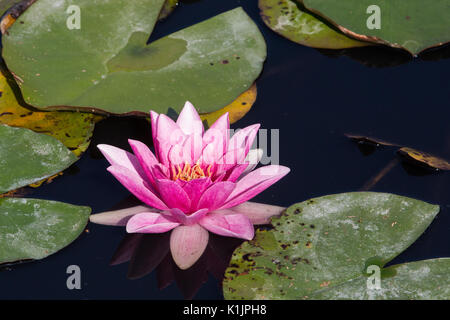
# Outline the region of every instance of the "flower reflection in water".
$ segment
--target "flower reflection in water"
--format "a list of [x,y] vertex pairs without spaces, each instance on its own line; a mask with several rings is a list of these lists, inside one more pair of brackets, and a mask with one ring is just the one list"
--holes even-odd
[[207,281],[209,273],[221,282],[234,249],[244,241],[240,239],[213,235],[210,236],[208,244],[204,253],[196,263],[188,269],[184,270],[179,269],[173,259],[170,252],[170,233],[164,233],[162,234],[126,234],[113,256],[110,263],[112,265],[118,265],[129,261],[128,273],[127,277],[130,279],[139,279],[155,271],[157,276],[158,286],[161,290],[167,287],[174,282],[182,293],[185,299],[192,299],[201,287]]

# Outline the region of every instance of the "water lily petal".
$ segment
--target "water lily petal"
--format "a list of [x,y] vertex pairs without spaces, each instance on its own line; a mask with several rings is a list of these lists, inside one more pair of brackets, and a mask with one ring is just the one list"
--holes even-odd
[[223,205],[223,204],[227,199],[233,191],[235,187],[235,183],[227,181],[223,181],[212,184],[202,195],[198,203],[197,208],[200,209],[206,208],[210,211],[214,210],[218,208]]
[[238,149],[228,150],[216,163],[216,167],[215,171],[216,175],[219,175],[235,167],[236,165],[245,163],[245,157],[246,153],[244,148],[242,148]]
[[155,151],[155,154],[158,158],[159,154],[159,148],[157,136],[157,124],[159,116],[159,114],[153,111],[150,111],[151,129],[152,133],[153,143]]
[[158,163],[158,164],[153,165],[150,169],[152,174],[155,181],[159,179],[169,179],[170,177],[169,171],[168,168]]
[[186,213],[190,211],[191,204],[191,200],[189,198],[187,194],[179,184],[175,181],[170,180],[166,179],[156,180],[157,187],[159,191],[161,198],[170,209],[177,208]]
[[199,115],[194,106],[188,101],[187,101],[184,106],[178,117],[177,122],[178,125],[186,135],[196,134],[201,136],[203,133],[204,127],[203,129],[203,124]]
[[97,147],[105,157],[112,166],[119,166],[127,168],[129,170],[134,172],[147,181],[147,176],[136,156],[126,151],[116,147],[110,145],[104,144],[98,144]]
[[130,170],[124,167],[118,166],[110,166],[107,170],[114,175],[117,180],[140,200],[150,206],[158,209],[165,210],[169,208],[166,205],[156,194],[151,191],[151,188],[146,181],[143,180],[137,173]]
[[151,167],[152,166],[159,163],[156,157],[148,147],[144,143],[135,140],[129,139],[128,141],[132,149],[134,154],[139,162],[140,165],[143,169],[150,181],[152,182],[154,181],[152,172]]
[[187,138],[183,144],[183,152],[186,158],[188,163],[195,164],[199,160],[202,154],[203,144],[203,139],[201,135],[199,134],[194,133],[187,137]]
[[[125,226],[130,218],[135,215],[139,213],[148,212],[152,209],[146,206],[141,205],[137,206],[119,210],[109,211],[91,215],[89,218],[90,222],[103,225],[118,226]],[[156,209],[153,209],[155,212],[160,212]]]
[[175,144],[177,145],[172,146],[169,151],[168,154],[168,158],[171,165],[172,166],[177,166],[177,165],[181,166],[185,164],[186,163],[192,163],[192,160],[190,152],[185,152],[183,145],[179,144]]
[[214,211],[210,214],[228,215],[237,214],[243,214],[249,218],[253,225],[258,225],[269,224],[271,217],[280,215],[286,208],[284,207],[264,204],[247,201],[236,206],[227,209],[217,210]]
[[291,170],[288,168],[283,166],[273,165],[262,167],[251,172],[238,181],[234,190],[225,203],[220,209],[223,209],[232,207],[242,203],[252,198],[285,176]]
[[184,134],[177,124],[171,119],[164,114],[160,114],[157,121],[156,136],[158,147],[158,160],[163,164],[170,167],[170,162],[168,156],[170,150],[174,145],[182,143],[186,138]]
[[260,127],[260,124],[254,124],[237,131],[236,132],[231,138],[230,141],[229,145],[228,150],[243,148],[246,150],[246,155],[250,149],[253,143],[257,133]]
[[245,161],[249,163],[248,167],[246,168],[242,174],[242,176],[246,175],[247,174],[253,170],[258,164],[261,160],[264,152],[263,153],[263,149],[257,148],[259,149],[253,149],[249,151],[246,157]]
[[[186,182],[181,186],[186,193],[190,199],[191,201],[191,209],[195,210],[197,206],[197,204],[200,198],[204,192],[212,183],[211,179],[209,177],[207,178],[194,179]],[[179,181],[183,181],[181,180],[176,180]]]
[[161,214],[157,213],[149,212],[144,213],[136,214],[129,220],[126,226],[127,233],[163,233],[173,229],[181,224],[172,220]]
[[173,219],[180,223],[184,225],[191,225],[196,223],[208,213],[210,211],[207,209],[201,209],[191,214],[187,215],[182,211],[180,209],[174,208],[170,210],[170,214]]
[[230,170],[230,173],[226,179],[228,181],[235,182],[247,169],[249,165],[249,163],[243,163],[245,164],[240,164],[236,165],[233,169]]
[[207,130],[203,136],[203,143],[205,146],[203,153],[204,153],[205,160],[211,161],[206,163],[211,163],[220,158],[225,154],[228,149],[229,137],[229,116],[228,112],[215,121],[212,126]]
[[199,224],[210,232],[224,236],[240,238],[247,240],[253,239],[254,235],[254,228],[252,223],[248,217],[242,214],[219,215],[210,213],[199,221]]
[[180,269],[185,270],[192,266],[201,256],[206,248],[207,247],[209,235],[207,231],[198,224],[187,226],[179,226],[172,231],[170,239],[170,247],[173,258],[176,264]]

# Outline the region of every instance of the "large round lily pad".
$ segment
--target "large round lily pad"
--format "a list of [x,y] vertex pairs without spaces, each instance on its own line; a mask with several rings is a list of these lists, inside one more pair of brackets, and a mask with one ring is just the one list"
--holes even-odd
[[76,206],[64,203],[52,201],[32,199],[6,198],[0,199],[0,263],[7,263],[31,259],[42,259],[58,251],[69,244],[77,238],[83,230],[87,223],[90,212],[90,208],[86,207]]
[[266,25],[271,29],[282,36],[290,40],[303,45],[317,48],[336,49],[359,47],[370,45],[370,43],[359,41],[349,37],[338,31],[332,28],[327,24],[320,20],[315,16],[308,12],[295,0],[259,0],[259,7],[261,11],[261,16]]
[[450,41],[450,12],[448,0],[435,0],[428,2],[421,0],[333,0],[300,0],[306,8],[320,15],[331,22],[343,32],[357,39],[389,45],[393,47],[404,49],[415,55],[428,48],[441,45]]
[[67,168],[77,160],[77,157],[59,141],[48,135],[36,133],[28,129],[12,127],[0,124],[0,194],[34,183],[51,176]]
[[[268,231],[258,230],[254,240],[245,243],[235,251],[224,281],[224,294],[227,299],[308,299],[353,297],[364,298],[403,298],[407,297],[416,298],[421,294],[425,297],[449,298],[449,290],[437,289],[428,292],[430,285],[426,279],[433,277],[433,284],[441,280],[442,286],[450,286],[448,277],[443,283],[442,268],[449,272],[449,262],[424,263],[424,268],[430,268],[430,275],[424,275],[424,281],[413,281],[413,276],[404,273],[418,269],[417,265],[408,265],[381,270],[381,287],[385,290],[383,294],[371,295],[366,286],[368,267],[374,265],[381,268],[409,246],[423,233],[439,211],[439,206],[433,205],[417,200],[391,194],[364,192],[357,192],[326,196],[306,201],[289,207],[281,217],[272,219],[273,229]],[[394,276],[398,277],[392,280],[383,280]]]
[[[88,110],[118,114],[131,113],[146,115],[150,109],[165,113],[171,108],[179,112],[186,100],[191,101],[201,113],[208,113],[225,107],[250,87],[261,71],[266,54],[265,42],[257,27],[240,7],[172,34],[146,45],[165,0],[126,1],[86,0],[71,1],[67,0],[39,0],[26,10],[9,29],[3,40],[3,55],[9,69],[17,76],[25,101],[31,105],[45,109],[88,108]],[[71,3],[80,7],[80,29],[69,29],[66,23],[69,16],[66,11]]]

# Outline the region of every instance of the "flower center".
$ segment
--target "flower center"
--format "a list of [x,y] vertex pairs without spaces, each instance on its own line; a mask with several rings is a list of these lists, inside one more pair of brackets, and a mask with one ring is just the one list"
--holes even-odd
[[207,177],[211,177],[212,174],[211,169],[212,165],[209,165],[206,169],[206,174],[205,172],[201,167],[199,163],[197,163],[193,166],[192,167],[189,163],[185,163],[182,169],[180,166],[181,165],[171,166],[172,174],[172,180],[175,180],[174,181],[179,179],[185,181]]

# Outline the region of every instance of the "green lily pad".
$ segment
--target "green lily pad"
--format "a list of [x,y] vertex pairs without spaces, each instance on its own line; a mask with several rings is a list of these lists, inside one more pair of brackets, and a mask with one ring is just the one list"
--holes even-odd
[[179,112],[187,99],[191,101],[201,113],[213,112],[226,106],[250,87],[261,71],[266,54],[265,42],[256,25],[240,7],[172,34],[146,46],[146,42],[158,18],[165,0],[145,0],[132,2],[124,0],[113,1],[97,0],[80,0],[76,2],[80,9],[80,29],[69,30],[66,25],[67,16],[66,10],[73,1],[60,0],[56,6],[54,0],[39,0],[26,10],[8,30],[9,35],[3,37],[3,55],[9,69],[22,80],[19,84],[26,102],[36,107],[46,109],[74,109],[87,108],[92,111],[120,114],[146,115],[150,109],[164,113],[171,108]]
[[450,296],[450,282],[449,278],[450,262],[450,258],[440,258],[396,265],[386,268],[381,272],[390,276],[382,278],[380,288],[367,289],[367,276],[362,276],[334,287],[324,289],[320,291],[311,298],[316,299],[329,299],[378,300],[396,299],[407,300],[435,300],[437,299],[448,300]]
[[44,134],[38,134],[28,129],[12,127],[5,125],[0,125],[0,194],[34,183],[51,176],[67,168],[77,160],[77,157],[59,141],[52,137]]
[[[328,20],[346,34],[361,40],[388,45],[397,48],[402,48],[415,55],[426,49],[444,44],[450,41],[450,13],[448,0],[434,0],[426,5],[423,0],[339,0],[300,0],[307,9],[318,14]],[[375,23],[376,13],[374,5],[378,6],[380,15],[379,26]]]
[[9,263],[23,260],[34,259],[42,259],[60,250],[72,242],[80,235],[87,223],[90,212],[90,208],[52,201],[34,199],[2,198],[0,201],[0,263]]
[[334,29],[310,13],[306,11],[294,0],[259,0],[259,7],[261,11],[261,16],[266,25],[275,32],[292,41],[303,45],[317,48],[336,49],[340,49],[367,46],[372,44],[353,39]]
[[[309,299],[320,298],[323,290],[329,290],[328,298],[339,298],[340,287],[356,282],[364,283],[363,288],[357,288],[360,292],[366,289],[368,266],[375,265],[381,268],[412,244],[425,230],[439,211],[439,206],[400,196],[384,193],[356,192],[325,196],[309,200],[289,207],[279,218],[272,219],[273,229],[268,231],[258,230],[254,239],[241,245],[234,253],[223,284],[225,299]],[[410,282],[397,287],[406,288],[416,285],[415,292],[411,297],[416,297],[429,287],[427,283]],[[399,297],[409,296],[409,291],[396,291],[382,279],[381,287]],[[413,270],[414,265],[397,268],[397,275],[407,279],[400,271]],[[394,275],[382,270],[382,278]],[[344,294],[350,296],[354,293],[350,290]],[[430,295],[442,291],[434,290]],[[360,298],[367,297],[361,293]]]

